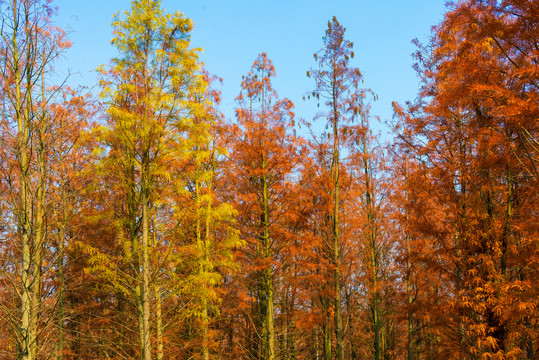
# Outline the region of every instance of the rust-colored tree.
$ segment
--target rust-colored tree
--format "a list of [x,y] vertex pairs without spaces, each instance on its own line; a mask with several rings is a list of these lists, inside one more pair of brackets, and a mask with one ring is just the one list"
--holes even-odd
[[0,32],[0,85],[2,89],[1,146],[2,226],[1,272],[2,288],[6,290],[0,308],[2,327],[9,330],[2,341],[1,351],[21,359],[35,359],[50,351],[52,340],[48,335],[53,323],[52,310],[56,301],[56,293],[47,291],[51,278],[47,276],[47,266],[52,258],[45,253],[49,245],[47,226],[52,217],[49,213],[51,180],[49,158],[55,145],[49,132],[53,126],[49,111],[57,91],[48,88],[50,80],[49,74],[52,64],[69,44],[63,31],[53,25],[50,19],[55,11],[49,1],[24,0],[1,2],[0,7],[2,25]]
[[246,307],[240,310],[245,316],[244,320],[248,325],[243,336],[247,337],[243,343],[249,358],[264,359],[277,359],[277,333],[275,304],[280,294],[276,293],[276,289],[285,289],[288,285],[283,278],[285,265],[283,262],[291,241],[290,227],[293,220],[291,212],[294,208],[288,206],[292,198],[292,175],[298,164],[297,139],[290,133],[294,115],[292,111],[293,103],[287,99],[279,100],[271,84],[271,78],[275,76],[275,69],[266,54],[262,52],[255,61],[249,73],[242,82],[242,92],[237,98],[239,106],[236,110],[238,125],[233,125],[228,184],[233,185],[232,201],[238,212],[238,223],[240,235],[247,245],[239,254],[244,271],[237,280],[242,284],[245,295],[237,305]]
[[424,272],[432,272],[438,280],[424,289],[429,295],[422,298],[428,303],[428,324],[434,335],[429,356],[451,358],[534,358],[537,346],[537,240],[537,224],[535,210],[538,204],[537,148],[539,100],[537,53],[537,19],[538,3],[529,1],[466,1],[453,6],[443,21],[435,30],[430,45],[419,49],[417,67],[423,80],[419,101],[404,110],[396,105],[397,114],[404,120],[400,138],[414,160],[414,166],[407,173],[407,228],[418,234],[423,241],[414,258]]
[[[311,95],[319,100],[321,99],[328,110],[318,116],[326,120],[331,129],[329,136],[332,141],[331,158],[329,162],[331,204],[327,209],[328,215],[331,220],[331,241],[326,242],[327,246],[326,251],[331,262],[330,274],[327,274],[327,280],[333,290],[327,294],[332,298],[330,302],[325,301],[328,308],[324,311],[333,313],[333,329],[335,336],[335,347],[336,359],[344,360],[344,340],[342,306],[341,261],[342,241],[340,232],[344,225],[339,219],[341,213],[340,208],[342,202],[340,173],[342,157],[341,152],[343,145],[343,129],[357,118],[361,110],[360,100],[364,95],[364,91],[359,88],[362,80],[359,69],[350,65],[350,61],[354,56],[353,43],[344,39],[345,28],[334,18],[328,22],[328,28],[323,38],[324,46],[320,51],[314,54],[315,59],[318,63],[318,68],[307,72],[308,76],[315,80],[315,88]],[[331,327],[329,323],[324,326],[324,359],[328,360],[332,358],[331,337]]]

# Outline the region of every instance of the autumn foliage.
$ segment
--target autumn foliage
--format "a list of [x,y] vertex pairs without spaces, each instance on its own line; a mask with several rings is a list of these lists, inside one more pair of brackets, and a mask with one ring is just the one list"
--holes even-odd
[[234,114],[220,113],[219,79],[205,69],[191,43],[192,21],[180,12],[167,13],[158,0],[132,0],[130,10],[114,15],[112,42],[118,54],[99,69],[98,95],[51,82],[55,61],[70,44],[63,30],[55,26],[52,1],[16,0],[1,2],[0,79],[2,103],[0,151],[0,359],[255,359],[260,360],[331,359],[538,359],[539,350],[539,255],[538,251],[539,165],[539,2],[528,0],[470,0],[448,5],[447,12],[425,45],[416,41],[415,68],[421,81],[416,99],[403,104],[394,103],[393,139],[385,142],[370,127],[377,118],[369,109],[376,92],[364,87],[362,74],[354,62],[354,45],[335,16],[330,20],[307,76],[313,81],[304,97],[319,111],[311,124],[295,113],[293,101],[279,95],[274,85],[278,72],[267,53],[259,53],[239,85]]

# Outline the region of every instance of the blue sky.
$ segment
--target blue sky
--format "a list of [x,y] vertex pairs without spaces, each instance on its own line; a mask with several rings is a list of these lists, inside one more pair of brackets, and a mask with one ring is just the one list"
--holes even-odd
[[[224,78],[222,110],[229,119],[234,116],[234,98],[239,94],[242,75],[246,75],[259,52],[266,52],[275,65],[277,76],[272,82],[281,97],[287,97],[294,102],[296,115],[310,120],[317,111],[315,101],[302,101],[303,95],[314,87],[313,80],[306,78],[306,71],[315,66],[313,54],[322,47],[322,37],[329,21],[334,15],[346,29],[346,38],[354,42],[355,57],[352,62],[363,74],[365,87],[373,90],[380,98],[373,105],[371,112],[383,120],[392,118],[391,102],[411,100],[417,95],[418,79],[412,68],[413,61],[410,54],[415,50],[410,41],[415,38],[427,41],[432,26],[441,22],[445,8],[443,0],[370,0],[337,0],[331,1],[277,0],[271,1],[223,0],[204,1],[163,0],[163,7],[168,11],[179,10],[194,21],[193,46],[202,48],[201,59],[211,73]],[[114,12],[130,8],[130,0],[57,0],[58,11],[57,24],[68,31],[73,46],[57,66],[60,75],[69,71],[76,74],[71,77],[69,84],[82,84],[90,87],[96,83],[95,69],[98,65],[108,63],[116,54],[110,43],[112,36],[111,20]]]

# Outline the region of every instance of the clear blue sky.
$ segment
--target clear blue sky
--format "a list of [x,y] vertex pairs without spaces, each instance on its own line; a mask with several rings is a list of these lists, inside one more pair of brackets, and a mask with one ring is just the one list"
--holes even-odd
[[[234,98],[239,94],[242,75],[248,72],[258,53],[266,52],[276,68],[277,76],[273,83],[280,96],[289,98],[296,104],[296,115],[310,120],[316,112],[316,102],[302,100],[303,95],[313,88],[313,80],[306,78],[306,71],[315,65],[312,55],[322,47],[322,37],[327,27],[328,20],[335,16],[346,29],[346,38],[354,42],[355,57],[352,64],[360,68],[364,78],[365,86],[378,94],[379,99],[373,106],[371,113],[379,116],[384,120],[392,117],[391,101],[402,102],[413,99],[417,93],[418,79],[411,66],[413,61],[410,55],[414,50],[411,40],[415,38],[427,41],[432,26],[442,21],[445,10],[444,0],[325,0],[277,0],[271,1],[241,0],[190,0],[163,0],[163,6],[168,11],[179,10],[194,21],[193,46],[202,48],[201,58],[210,72],[224,78],[222,110],[228,118],[233,118]],[[58,72],[79,73],[70,79],[70,84],[83,84],[91,87],[96,81],[94,70],[98,65],[107,63],[116,54],[110,43],[112,36],[111,20],[114,12],[130,8],[130,0],[55,0],[59,10],[56,20],[59,26],[68,30],[73,46],[57,66]]]

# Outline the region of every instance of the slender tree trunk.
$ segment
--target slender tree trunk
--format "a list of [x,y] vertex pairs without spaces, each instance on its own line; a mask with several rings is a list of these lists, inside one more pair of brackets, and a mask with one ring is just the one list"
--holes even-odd
[[[156,356],[157,360],[162,360],[164,356],[164,339],[163,328],[162,309],[161,286],[156,282],[153,286],[154,293],[155,299],[155,316],[156,338]],[[155,218],[152,218],[152,228],[153,230],[152,243],[151,245],[154,249],[157,245],[157,233],[155,225]]]
[[131,187],[128,198],[128,212],[130,247],[132,262],[132,275],[135,280],[134,289],[134,295],[137,314],[137,322],[139,334],[139,341],[141,352],[141,356],[144,356],[143,346],[144,342],[143,309],[140,267],[140,248],[139,239],[137,235],[137,215],[139,204],[134,186],[135,180],[135,171],[134,166],[130,166],[129,173]]
[[[284,359],[286,360],[291,359],[295,360],[297,355],[296,352],[296,342],[295,317],[296,289],[288,285],[285,295],[285,299],[282,311],[286,315],[283,319],[282,331],[284,332],[284,350],[285,354],[280,356],[279,359]],[[289,278],[297,276],[296,265],[293,260],[287,270],[287,277]]]
[[[378,269],[377,240],[375,224],[375,217],[373,199],[373,190],[371,182],[371,170],[368,159],[367,134],[363,139],[363,154],[364,156],[363,163],[365,179],[365,206],[367,213],[367,224],[366,228],[368,241],[370,252],[371,282],[372,302],[371,301],[372,320],[372,324],[374,335],[374,360],[380,360],[382,353],[381,327],[379,303],[378,278]],[[365,124],[362,118],[362,124],[365,128]]]
[[387,346],[387,341],[389,334],[389,329],[387,324],[383,324],[380,320],[380,326],[379,324],[380,332],[380,358],[387,359],[387,352],[386,354]]
[[287,338],[286,340],[287,344],[286,349],[287,347],[287,358],[291,360],[295,360],[297,356],[296,351],[296,331],[295,326],[293,320],[288,329]]
[[40,149],[38,151],[38,163],[40,174],[36,197],[36,214],[35,237],[33,253],[34,257],[34,275],[32,281],[32,303],[30,335],[30,343],[33,344],[32,349],[32,358],[37,359],[38,337],[38,319],[41,300],[42,266],[42,258],[43,246],[46,234],[45,213],[45,179],[46,173],[44,155],[44,147],[41,139]]
[[334,319],[335,323],[336,349],[336,360],[344,360],[344,347],[342,313],[340,262],[339,213],[339,207],[340,197],[339,192],[340,188],[339,169],[340,158],[339,147],[339,131],[338,127],[339,115],[337,107],[336,81],[334,78],[333,85],[334,88],[333,93],[333,114],[334,118],[333,125],[333,133],[334,139],[332,168],[333,196],[332,228],[333,234],[333,254],[334,276],[334,284],[335,298],[334,305],[335,315]]
[[[274,317],[273,271],[270,265],[266,265],[267,267],[261,271],[259,280],[260,286],[261,303],[260,314],[262,321],[262,356],[264,360],[275,360],[275,340]],[[261,190],[262,210],[260,221],[262,232],[260,236],[261,249],[260,254],[264,260],[270,260],[272,256],[271,249],[271,242],[269,228],[269,196],[268,181],[265,172],[262,177],[262,186]],[[266,88],[264,87],[261,92],[261,129],[265,129],[266,125]],[[261,159],[262,172],[266,170],[267,165],[265,152]],[[253,117],[252,100],[250,98],[250,107],[251,121]],[[264,137],[261,144],[264,152],[266,148]]]
[[57,322],[57,342],[55,346],[55,359],[60,360],[64,359],[65,339],[65,330],[64,326],[65,316],[65,280],[64,257],[64,249],[65,233],[67,218],[67,207],[65,183],[62,186],[62,205],[63,217],[58,230],[58,252],[56,261],[56,265],[58,273],[58,295],[56,316]]
[[209,360],[210,356],[209,341],[209,323],[208,304],[207,299],[204,297],[202,301],[203,303],[202,312],[203,330],[202,328],[203,334],[203,359],[205,360]]
[[[196,240],[200,258],[199,263],[199,275],[202,279],[206,278],[206,265],[207,261],[206,240],[202,240],[201,215],[201,201],[200,186],[198,178],[195,178],[196,218]],[[209,360],[209,343],[208,308],[206,287],[207,285],[205,280],[203,280],[202,287],[205,289],[202,292],[202,311],[201,315],[202,319],[202,356],[204,360]],[[206,237],[208,234],[208,216],[207,214],[205,223],[206,229]]]
[[140,203],[137,198],[136,190],[134,186],[135,182],[135,169],[132,165],[129,170],[129,174],[131,186],[127,200],[128,206],[129,235],[130,243],[132,276],[135,282],[133,289],[137,315],[137,322],[139,337],[139,343],[141,352],[141,356],[144,360],[144,345],[145,341],[144,326],[144,322],[143,313],[144,315],[143,302],[142,275],[140,271],[141,262],[140,258],[141,244],[138,236],[137,221],[137,215]]
[[[206,211],[205,224],[205,229],[204,254],[204,261],[207,267],[210,260],[209,258],[210,238],[211,228],[210,230],[211,222],[210,220],[211,216],[211,211],[212,201],[209,197]],[[203,356],[204,360],[209,360],[210,356],[209,339],[209,306],[208,301],[206,296],[203,303],[203,311],[205,342],[205,350]],[[212,186],[212,182],[210,179],[209,190],[211,193]],[[206,267],[205,271],[211,271],[214,269],[207,269]],[[213,163],[212,165],[212,178],[213,176]]]
[[31,348],[35,345],[32,341],[31,334],[32,304],[32,281],[31,276],[32,272],[31,240],[30,236],[31,232],[31,203],[28,185],[29,181],[28,175],[29,163],[28,156],[29,128],[27,107],[24,107],[21,86],[22,70],[19,68],[20,62],[18,51],[18,42],[17,38],[19,25],[18,21],[20,15],[18,9],[17,1],[13,0],[13,18],[14,20],[12,44],[13,48],[13,72],[15,87],[15,100],[14,107],[18,130],[17,137],[17,148],[19,155],[20,173],[20,196],[18,213],[19,221],[19,229],[21,237],[22,262],[21,277],[21,288],[20,338],[19,342],[20,356],[21,360],[33,360],[33,356],[34,352]]
[[324,336],[323,357],[324,360],[332,360],[332,333],[330,325],[331,318],[327,315],[323,330]]
[[[414,360],[414,340],[413,331],[414,333],[413,325],[414,319],[412,311],[408,308],[408,327],[407,350],[407,360]],[[411,290],[411,264],[410,260],[407,260],[407,284],[406,288],[407,294],[407,303],[408,307],[410,307],[413,301],[413,298]],[[407,251],[410,255],[409,241],[409,237],[410,236],[406,235]]]
[[[32,264],[30,240],[30,211],[29,196],[27,186],[28,180],[26,174],[28,164],[25,145],[27,133],[25,125],[19,127],[19,141],[21,171],[20,212],[20,225],[22,249],[22,268],[21,281],[22,285],[21,298],[20,343],[22,360],[32,360],[32,347],[33,345],[30,332],[31,318],[32,280],[30,276],[32,272]],[[26,122],[22,118],[19,123]]]
[[154,286],[156,306],[156,337],[157,347],[156,356],[157,360],[163,360],[164,354],[163,330],[162,319],[162,311],[161,292],[159,284]]
[[[139,333],[139,338],[141,353],[142,358],[144,359],[144,349],[143,347],[145,335],[144,333],[143,318],[143,309],[142,296],[141,287],[140,283],[136,285],[135,290],[136,303],[137,315],[137,322]],[[139,275],[140,277],[140,274],[136,274]]]
[[[413,326],[414,320],[413,313],[410,308],[413,302],[412,287],[411,277],[412,273],[412,264],[410,258],[411,254],[410,241],[411,240],[407,230],[405,236],[405,240],[407,256],[406,283],[406,289],[408,310],[408,327],[407,350],[407,360],[414,360],[414,338],[413,334],[414,330]],[[408,177],[407,158],[404,158],[404,180],[407,181]],[[405,209],[405,223],[408,223],[408,215]],[[408,195],[405,190],[404,198],[406,203],[408,200]]]
[[[319,326],[314,326],[311,332],[311,355],[313,359],[318,359],[320,358],[319,345]],[[315,307],[315,299],[314,299],[311,294],[311,308],[314,309]]]
[[354,337],[356,321],[354,318],[353,306],[353,302],[352,297],[349,291],[346,291],[345,296],[345,301],[347,308],[347,313],[346,322],[348,325],[348,331],[350,335],[348,344],[349,358],[351,360],[356,360],[357,356],[357,345]]
[[274,308],[274,301],[272,273],[271,269],[267,269],[265,279],[266,277],[267,295],[267,309],[266,318],[267,330],[266,328],[267,336],[267,341],[268,347],[267,360],[275,360],[275,343]]
[[[143,148],[140,162],[141,179],[140,177],[142,213],[142,241],[141,245],[142,257],[142,281],[141,288],[142,322],[142,351],[144,360],[151,360],[150,313],[150,277],[149,242],[150,192],[151,180],[150,169],[151,167],[149,153],[151,144],[151,140],[145,133],[142,137]],[[144,31],[144,43],[143,47],[144,57],[143,82],[144,86],[144,96],[150,96],[150,88],[148,71],[148,67],[150,59],[150,48],[151,40],[149,31]],[[146,127],[149,119],[150,104],[146,98],[144,106],[141,126]]]
[[[274,318],[274,305],[273,282],[273,277],[271,265],[266,265],[267,267],[260,271],[259,276],[260,317],[261,319],[261,335],[262,339],[261,350],[261,355],[264,360],[275,360],[275,341]],[[269,205],[267,181],[265,174],[262,178],[262,213],[260,217],[260,221],[262,229],[262,233],[260,236],[260,256],[264,259],[269,260],[271,256],[269,225]],[[265,160],[263,157],[263,170],[265,167]]]
[[[143,342],[142,344],[143,360],[151,360],[150,325],[150,293],[149,288],[150,272],[149,249],[149,200],[148,179],[143,178],[142,192],[142,245],[142,275],[141,294],[142,312]],[[145,168],[143,172],[148,171]],[[142,175],[145,177],[148,175]]]
[[[274,301],[273,276],[271,266],[268,266],[263,272],[263,291],[265,295],[265,313],[263,314],[265,327],[264,331],[265,333],[264,345],[266,350],[264,356],[266,360],[275,360],[275,341],[274,318]],[[264,256],[267,260],[271,258],[271,248],[269,228],[269,208],[268,185],[266,175],[262,177],[263,183],[262,195],[263,205],[263,213],[262,217],[263,227],[263,240]],[[266,165],[265,158],[263,160],[263,168],[265,169]]]
[[[424,328],[418,335],[417,338],[416,350],[417,356],[417,360],[422,360],[422,340],[424,336],[425,332]],[[419,329],[421,329],[421,322],[418,320],[416,328]]]
[[372,277],[373,294],[372,295],[373,297],[371,306],[372,310],[372,317],[374,336],[374,360],[380,360],[381,354],[380,324],[379,305],[379,301],[377,288],[378,284],[377,282],[376,265],[376,259],[375,248],[371,242],[371,255]]
[[[33,253],[34,255],[34,268],[35,274],[32,283],[32,307],[31,330],[31,343],[35,344],[32,349],[33,352],[32,357],[37,360],[38,337],[37,339],[38,329],[38,325],[41,301],[42,271],[42,264],[43,248],[46,238],[46,214],[45,210],[46,202],[45,194],[47,174],[47,166],[45,158],[46,144],[45,139],[47,128],[47,118],[45,109],[43,107],[39,127],[37,134],[38,138],[37,159],[37,163],[39,175],[37,186],[35,209],[36,207],[35,224],[35,236]],[[44,75],[42,70],[41,76],[42,84],[42,106],[44,107],[46,100],[44,89],[45,89]],[[27,82],[32,81],[28,75]],[[26,107],[30,106],[30,102],[28,102]],[[32,110],[29,108],[28,107],[28,113]]]
[[[63,174],[60,178],[61,184],[61,202],[57,217],[57,230],[58,236],[56,264],[58,284],[58,288],[56,312],[56,326],[57,340],[55,346],[55,360],[60,360],[64,359],[64,353],[66,345],[65,340],[65,304],[65,285],[64,251],[68,216],[67,191],[68,182]],[[45,95],[43,92],[43,103],[45,103]],[[60,161],[66,161],[62,157]],[[43,84],[42,88],[45,88],[44,83]]]
[[[208,188],[208,196],[205,218],[205,237],[203,246],[204,265],[205,263],[204,272],[213,271],[213,265],[210,264],[210,259],[209,254],[211,243],[211,218],[212,206],[213,180],[215,169],[214,158],[213,151],[210,160],[210,170]],[[203,305],[204,333],[205,349],[203,356],[204,360],[209,360],[210,356],[209,341],[209,306],[207,298],[205,296]]]
[[[500,271],[502,276],[502,280],[506,283],[509,281],[507,273],[507,261],[508,247],[510,232],[510,225],[512,221],[513,210],[512,206],[513,202],[513,178],[511,173],[509,169],[506,170],[507,176],[507,197],[506,218],[503,236],[501,246],[501,258]],[[503,327],[502,333],[505,335],[505,330],[504,325],[500,325]],[[529,353],[529,344],[526,350],[527,356]],[[500,348],[504,351],[506,349]]]

